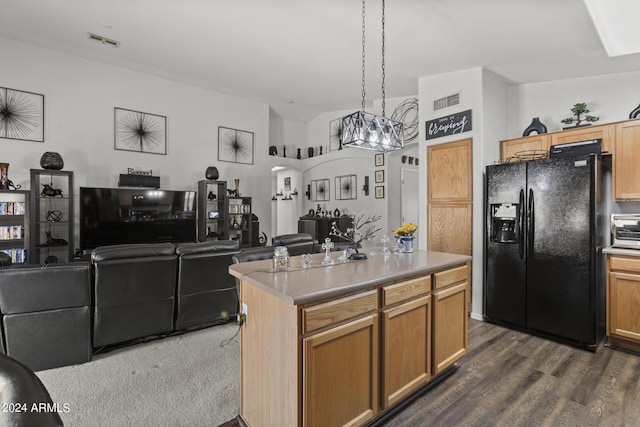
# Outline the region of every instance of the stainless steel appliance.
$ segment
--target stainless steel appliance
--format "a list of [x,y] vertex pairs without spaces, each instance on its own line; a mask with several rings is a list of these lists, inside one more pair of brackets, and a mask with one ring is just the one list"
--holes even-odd
[[604,334],[605,272],[605,259],[600,249],[607,244],[609,231],[603,223],[609,219],[604,201],[600,195],[603,166],[595,154],[486,166],[486,229],[484,301],[486,320],[562,340],[594,351]]
[[611,214],[611,226],[612,244],[614,247],[635,249],[640,249],[640,214]]

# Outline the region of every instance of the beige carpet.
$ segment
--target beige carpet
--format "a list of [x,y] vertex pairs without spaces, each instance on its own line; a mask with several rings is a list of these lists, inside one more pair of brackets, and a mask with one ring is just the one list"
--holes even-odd
[[239,329],[236,324],[226,324],[184,334],[118,349],[95,357],[90,363],[36,372],[60,409],[60,414],[66,427],[145,426],[217,426],[235,417],[239,412],[239,335],[234,337],[226,346],[221,347],[221,343],[233,337]]

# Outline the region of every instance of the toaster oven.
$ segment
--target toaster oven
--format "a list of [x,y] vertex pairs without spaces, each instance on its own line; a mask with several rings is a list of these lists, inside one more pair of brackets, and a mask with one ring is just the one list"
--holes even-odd
[[640,214],[611,214],[611,223],[612,245],[615,247],[623,248],[640,249]]

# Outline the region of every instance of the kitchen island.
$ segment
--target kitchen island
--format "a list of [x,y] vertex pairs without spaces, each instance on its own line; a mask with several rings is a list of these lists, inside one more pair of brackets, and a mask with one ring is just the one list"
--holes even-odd
[[470,284],[471,257],[431,251],[384,255],[375,247],[367,260],[339,262],[340,252],[331,253],[336,265],[321,266],[324,254],[313,254],[312,268],[302,269],[300,257],[291,257],[288,271],[272,272],[272,260],[236,264],[229,267],[229,273],[239,279],[241,307],[247,318],[241,329],[241,418],[250,426],[317,426],[364,425],[383,414],[453,366],[467,351],[467,301]]

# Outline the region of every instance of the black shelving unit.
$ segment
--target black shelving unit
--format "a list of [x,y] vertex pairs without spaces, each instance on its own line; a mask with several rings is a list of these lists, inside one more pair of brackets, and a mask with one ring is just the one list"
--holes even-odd
[[29,258],[29,201],[29,191],[23,190],[0,190],[0,251],[4,252],[11,257],[13,264],[19,264],[28,262]]
[[228,226],[229,239],[234,240],[239,240],[241,248],[252,246],[254,237],[252,231],[253,227],[252,206],[252,197],[228,197],[228,213],[229,217],[227,222]]
[[69,262],[73,260],[74,229],[73,224],[74,219],[73,172],[69,171],[31,169],[30,174],[31,189],[30,196],[30,241],[29,262],[36,264]]
[[227,214],[228,210],[227,205],[227,181],[202,180],[198,182],[198,208],[197,212],[198,220],[198,241],[217,240],[228,240],[229,238]]

